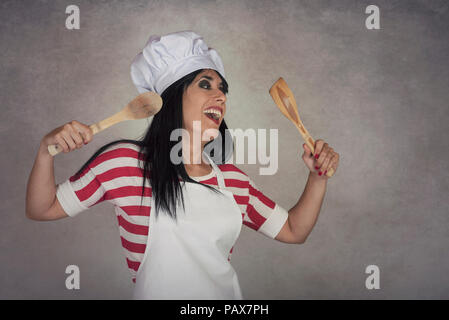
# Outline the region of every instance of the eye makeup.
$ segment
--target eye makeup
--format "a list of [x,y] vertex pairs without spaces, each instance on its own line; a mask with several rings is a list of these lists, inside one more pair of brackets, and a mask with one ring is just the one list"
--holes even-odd
[[[202,88],[206,89],[210,89],[210,82],[206,80],[200,80],[199,85]],[[223,85],[221,85],[219,89],[225,94],[227,93]],[[204,77],[205,78],[206,78],[206,76]],[[211,77],[207,77],[208,78],[209,78]]]

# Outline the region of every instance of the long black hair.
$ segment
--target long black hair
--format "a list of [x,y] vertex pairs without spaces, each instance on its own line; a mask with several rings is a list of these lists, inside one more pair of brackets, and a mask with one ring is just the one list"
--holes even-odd
[[[174,165],[170,158],[170,152],[175,145],[180,142],[182,138],[180,136],[179,141],[171,141],[170,136],[171,132],[176,129],[181,129],[183,125],[182,101],[183,95],[188,86],[192,83],[196,76],[205,69],[200,69],[189,74],[178,80],[169,86],[161,95],[163,101],[163,105],[161,109],[153,118],[142,140],[138,140],[122,139],[111,142],[98,149],[92,156],[78,171],[75,175],[80,175],[85,169],[98,155],[111,146],[120,143],[131,143],[140,147],[139,152],[143,154],[143,181],[141,198],[141,206],[143,200],[146,178],[149,178],[155,203],[156,208],[151,208],[157,212],[162,208],[167,211],[169,215],[175,220],[177,220],[176,211],[177,202],[181,202],[184,209],[184,199],[180,179],[185,182],[189,182],[202,185],[214,192],[220,193],[220,191],[212,187],[194,180],[190,178],[185,169],[183,162]],[[225,145],[227,126],[223,119],[219,128],[221,138],[221,163],[225,163],[228,154],[224,151],[226,147]],[[217,72],[222,81],[223,87],[223,91],[226,95],[228,91],[228,84],[219,72]],[[205,145],[205,149],[210,144],[214,142],[214,139]],[[214,156],[215,147],[211,149],[211,155]]]

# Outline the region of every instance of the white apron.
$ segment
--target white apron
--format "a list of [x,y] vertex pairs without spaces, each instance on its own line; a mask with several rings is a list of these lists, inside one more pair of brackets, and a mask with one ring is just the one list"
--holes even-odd
[[149,222],[149,232],[144,256],[137,273],[133,299],[164,299],[181,300],[198,299],[228,300],[243,299],[237,275],[234,269],[228,260],[229,254],[240,233],[242,225],[242,217],[241,212],[231,192],[225,189],[224,179],[220,170],[208,155],[204,153],[216,174],[219,190],[224,194],[218,194],[203,186],[188,182],[181,181],[185,205],[185,212],[179,204],[176,209],[177,223],[163,210],[159,211],[156,219],[154,196],[151,201],[151,212]]

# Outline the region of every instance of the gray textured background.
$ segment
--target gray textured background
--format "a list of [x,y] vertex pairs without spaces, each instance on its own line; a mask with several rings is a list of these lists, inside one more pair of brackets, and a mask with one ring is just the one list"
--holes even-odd
[[[274,176],[259,176],[259,165],[240,165],[268,196],[288,210],[294,205],[303,191],[308,172],[300,157],[302,141],[296,129],[277,109],[268,93],[269,88],[280,75],[288,82],[300,106],[301,116],[312,136],[326,140],[341,156],[340,168],[330,182],[317,225],[304,245],[283,244],[244,227],[234,250],[232,262],[239,276],[244,297],[248,299],[364,299],[449,298],[448,151],[448,48],[449,12],[446,1],[128,1],[0,1],[0,29],[1,69],[0,82],[2,151],[0,157],[2,172],[0,298],[56,298],[67,299],[130,298],[133,286],[122,252],[115,215],[110,204],[100,204],[74,218],[51,222],[35,222],[25,218],[26,184],[41,138],[55,128],[74,119],[90,125],[118,111],[137,93],[129,77],[129,65],[151,35],[191,29],[201,34],[209,45],[217,49],[223,60],[230,88],[226,120],[230,128],[279,128],[279,170]],[[56,182],[60,183],[73,174],[100,146],[119,138],[139,138],[148,124],[147,119],[120,124],[96,136],[91,144],[71,153],[58,155],[55,161]],[[71,264],[79,265],[81,272],[81,290],[68,291],[65,287],[65,267]],[[65,6],[77,3],[81,12],[81,30],[65,30]],[[374,3],[381,9],[381,30],[366,30],[365,7]],[[371,264],[379,265],[381,290],[367,290],[365,268]]]

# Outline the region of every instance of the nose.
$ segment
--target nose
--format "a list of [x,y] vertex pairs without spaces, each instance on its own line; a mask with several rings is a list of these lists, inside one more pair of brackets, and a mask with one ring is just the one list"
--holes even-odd
[[216,89],[214,93],[214,96],[215,100],[220,102],[225,103],[226,101],[226,96],[220,89]]

